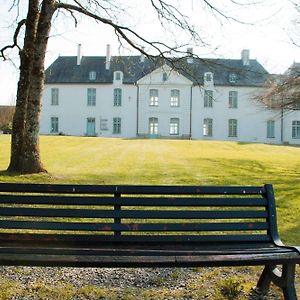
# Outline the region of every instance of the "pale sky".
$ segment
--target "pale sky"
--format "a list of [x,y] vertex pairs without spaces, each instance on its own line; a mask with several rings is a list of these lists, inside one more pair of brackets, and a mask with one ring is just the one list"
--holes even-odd
[[[235,2],[243,3],[256,2],[256,5],[232,5],[230,0],[216,0],[210,1],[228,15],[249,24],[242,24],[236,21],[213,17],[210,11],[200,7],[201,0],[170,0],[189,17],[192,23],[196,25],[200,34],[209,45],[205,47],[198,47],[194,45],[186,45],[185,49],[190,46],[194,48],[194,53],[201,57],[240,58],[241,49],[250,49],[250,59],[256,59],[271,73],[282,73],[295,61],[300,62],[300,48],[293,45],[290,39],[296,32],[293,22],[297,17],[300,21],[300,15],[296,13],[290,0],[240,0]],[[106,44],[112,44],[112,55],[134,55],[138,54],[128,47],[120,48],[112,30],[85,17],[81,17],[78,27],[74,29],[74,22],[65,16],[56,16],[49,41],[46,62],[46,68],[59,56],[77,55],[77,44],[82,43],[83,55],[105,56]],[[187,37],[181,32],[170,28],[166,31],[160,28],[156,16],[150,13],[152,8],[148,6],[149,0],[123,0],[126,6],[126,12],[124,16],[118,15],[120,22],[125,21],[134,29],[151,40],[168,42],[173,40],[175,36],[180,44],[187,43]],[[18,76],[18,56],[15,52],[10,54],[11,61],[0,61],[0,105],[14,103]],[[16,17],[16,12],[8,12],[12,0],[1,0],[0,9],[0,48],[11,43]],[[19,11],[22,18],[22,12],[26,12],[26,6]],[[297,39],[300,43],[300,35]]]

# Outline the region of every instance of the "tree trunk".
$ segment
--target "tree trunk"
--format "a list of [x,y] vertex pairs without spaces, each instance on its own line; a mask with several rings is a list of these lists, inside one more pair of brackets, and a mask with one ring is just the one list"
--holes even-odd
[[39,131],[41,103],[44,84],[44,63],[48,40],[51,27],[51,19],[56,8],[55,6],[56,0],[45,0],[43,3],[40,14],[35,43],[33,66],[31,76],[31,81],[30,90],[28,98],[27,109],[26,124],[25,128],[24,153],[22,169],[22,173],[33,173],[44,172],[46,171],[43,166],[40,158],[39,139]]
[[20,52],[20,75],[18,84],[16,104],[16,108],[13,120],[11,148],[11,155],[10,164],[7,170],[10,172],[22,172],[22,158],[25,124],[28,98],[30,87],[30,81],[33,63],[34,46],[39,16],[39,0],[30,0],[28,6],[28,11],[26,23],[26,28],[23,48]]

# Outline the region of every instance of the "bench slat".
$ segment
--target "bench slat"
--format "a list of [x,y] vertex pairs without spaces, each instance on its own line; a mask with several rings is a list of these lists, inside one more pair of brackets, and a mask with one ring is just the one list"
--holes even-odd
[[175,195],[193,195],[198,194],[209,195],[213,195],[217,194],[222,195],[246,195],[244,194],[252,195],[265,194],[265,190],[264,186],[260,187],[254,186],[169,186],[127,185],[79,185],[57,184],[30,184],[8,183],[0,183],[0,192],[11,192],[18,193],[16,192],[29,193],[59,193],[82,194],[112,194],[116,193],[125,194],[146,194]]
[[244,242],[272,242],[272,240],[268,234],[242,234],[234,235],[230,234],[226,235],[170,235],[132,235],[134,234],[126,235],[80,234],[42,234],[16,233],[12,234],[8,233],[0,233],[0,241],[13,242],[27,241],[31,243],[36,242],[45,242],[49,243],[54,242],[56,243],[61,242],[62,244],[75,243],[79,245],[82,244],[86,244],[90,247],[93,243],[97,244],[106,243],[123,243],[127,244],[144,243],[152,243],[160,245],[171,243],[220,243],[221,245],[225,242],[239,243]]
[[95,209],[91,210],[87,209],[64,209],[42,208],[30,208],[8,207],[0,207],[0,216],[19,216],[42,217],[65,217],[88,218],[121,218],[144,219],[221,219],[262,218],[266,218],[268,215],[266,211],[246,210],[205,211],[193,210],[188,211],[152,210],[101,210]]
[[0,203],[7,204],[11,203],[16,204],[21,204],[58,205],[70,205],[87,206],[91,205],[95,206],[100,205],[112,205],[135,206],[212,206],[238,206],[242,207],[245,206],[249,207],[254,206],[266,206],[268,201],[264,198],[186,198],[166,198],[144,197],[124,197],[120,198],[108,197],[93,197],[83,196],[79,197],[63,196],[58,196],[16,195],[0,195]]
[[117,231],[132,232],[130,231],[151,232],[168,232],[172,231],[176,232],[189,231],[242,231],[267,230],[268,228],[268,223],[264,222],[248,222],[214,223],[162,223],[149,224],[141,223],[119,224],[110,223],[80,222],[55,222],[33,221],[0,220],[0,229],[20,229],[53,230],[58,230],[62,231],[66,230],[83,231],[100,231],[104,232]]

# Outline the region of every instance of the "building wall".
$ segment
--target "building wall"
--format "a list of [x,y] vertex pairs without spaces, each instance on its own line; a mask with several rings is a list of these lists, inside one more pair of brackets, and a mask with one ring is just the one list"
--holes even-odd
[[[190,112],[191,90],[192,82],[181,75],[174,71],[171,71],[169,67],[164,66],[138,81],[138,105],[139,109],[138,116],[138,132],[139,136],[149,136],[149,118],[158,118],[158,136],[173,138],[180,137],[190,137]],[[158,92],[158,106],[150,106],[150,90],[155,88]],[[172,118],[177,118],[179,121],[179,130],[178,134],[172,134],[170,131],[170,122]],[[171,106],[171,97],[172,90],[179,90],[179,106]],[[163,77],[165,73],[165,79]]]
[[[251,142],[276,143],[280,143],[280,120],[276,117],[277,113],[266,109],[258,104],[253,98],[260,92],[259,88],[253,87],[246,87],[212,86],[208,88],[213,91],[213,103],[212,107],[204,107],[204,88],[196,87],[193,88],[193,104],[192,127],[193,129],[192,136],[197,139],[230,140],[234,141]],[[212,136],[203,136],[203,122],[205,118],[211,118],[213,121],[213,132]],[[233,119],[237,120],[237,137],[229,137],[229,132],[228,125],[229,119]],[[267,120],[275,120],[275,138],[267,138]],[[233,91],[237,92],[237,108],[229,108],[229,91]]]
[[[192,139],[215,140],[224,140],[244,142],[254,142],[279,144],[283,142],[291,144],[300,144],[300,138],[292,138],[292,122],[296,120],[300,121],[300,111],[284,112],[282,120],[280,111],[269,110],[256,103],[253,97],[262,92],[262,88],[253,87],[215,86],[211,83],[205,83],[204,87],[194,86],[190,80],[165,66],[156,70],[138,81],[136,85],[122,84],[121,80],[110,84],[47,84],[44,92],[40,134],[51,134],[51,117],[58,117],[59,123],[58,133],[80,136],[87,135],[87,118],[95,118],[95,135],[107,137],[123,137],[130,138],[138,136],[145,137],[189,138],[191,133]],[[96,88],[96,101],[95,106],[87,106],[87,88]],[[179,107],[171,107],[170,102],[171,92],[174,88],[180,91]],[[228,119],[237,119],[237,137],[229,137]],[[211,136],[204,136],[203,131],[203,122],[207,117],[213,120]],[[149,135],[149,118],[158,118],[158,131],[156,135]],[[212,107],[204,107],[204,90],[213,90],[213,98]],[[122,88],[122,101],[121,106],[114,106],[114,88]],[[158,89],[158,106],[149,105],[150,89]],[[170,121],[173,117],[179,119],[179,133],[174,135],[170,131]],[[51,105],[51,88],[59,88],[59,105]],[[229,91],[237,91],[237,108],[229,108]],[[121,118],[121,133],[113,133],[113,118]],[[274,121],[274,133],[273,137],[267,137],[267,123],[270,119]],[[163,77],[164,72],[168,77]]]
[[[136,136],[136,88],[134,85],[100,84],[48,84],[45,89],[43,100],[43,104],[41,116],[41,127],[40,132],[43,134],[51,134],[51,117],[59,117],[59,132],[63,134],[82,136],[87,135],[87,118],[95,118],[96,135],[101,136],[132,137]],[[87,106],[87,88],[96,88],[96,102],[95,106]],[[122,88],[122,102],[121,106],[114,106],[114,88]],[[51,105],[51,88],[59,88],[59,105]],[[113,134],[113,118],[121,118],[121,134]]]

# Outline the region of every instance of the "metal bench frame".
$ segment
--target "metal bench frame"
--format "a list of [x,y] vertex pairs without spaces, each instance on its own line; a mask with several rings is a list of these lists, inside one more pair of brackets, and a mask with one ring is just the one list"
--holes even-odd
[[285,299],[292,300],[297,299],[295,287],[295,267],[300,261],[300,247],[283,246],[279,238],[277,227],[275,201],[272,185],[268,184],[260,187],[238,186],[161,186],[101,185],[15,184],[7,183],[0,183],[0,265],[91,267],[174,267],[237,266],[260,265],[265,266],[257,285],[263,292],[267,292],[271,281],[282,289]]

